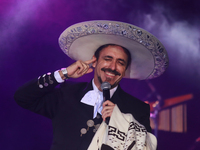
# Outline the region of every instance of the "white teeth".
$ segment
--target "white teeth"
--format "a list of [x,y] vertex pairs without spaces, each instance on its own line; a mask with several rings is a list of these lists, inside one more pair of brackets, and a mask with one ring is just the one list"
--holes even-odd
[[111,76],[115,76],[116,75],[106,72],[106,74]]

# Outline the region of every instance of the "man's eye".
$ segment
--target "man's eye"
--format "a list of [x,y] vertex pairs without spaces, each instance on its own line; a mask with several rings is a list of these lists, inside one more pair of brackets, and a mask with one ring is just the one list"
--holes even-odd
[[112,59],[106,58],[103,60],[110,61]]
[[120,62],[119,63],[120,65],[124,66],[125,64],[126,63]]

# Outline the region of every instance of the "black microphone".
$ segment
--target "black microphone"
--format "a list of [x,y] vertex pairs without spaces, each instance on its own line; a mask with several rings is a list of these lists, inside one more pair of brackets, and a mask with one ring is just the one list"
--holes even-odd
[[[106,82],[104,82],[101,84],[101,88],[103,92],[103,102],[107,101],[105,100],[110,100],[110,90],[111,86],[110,83]],[[110,119],[110,117],[107,117],[105,122],[108,124]]]
[[110,100],[110,90],[111,86],[109,82],[104,82],[101,84],[101,88],[103,92],[103,102],[107,101],[105,100]]

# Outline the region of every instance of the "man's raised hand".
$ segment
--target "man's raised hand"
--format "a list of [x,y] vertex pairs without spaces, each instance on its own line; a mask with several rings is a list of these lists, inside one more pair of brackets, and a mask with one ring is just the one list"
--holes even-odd
[[80,60],[77,61],[66,68],[68,73],[69,74],[67,74],[69,78],[78,78],[84,75],[85,74],[91,73],[93,70],[93,68],[90,68],[90,64],[95,62],[96,61],[96,57],[93,56],[92,59],[84,62]]

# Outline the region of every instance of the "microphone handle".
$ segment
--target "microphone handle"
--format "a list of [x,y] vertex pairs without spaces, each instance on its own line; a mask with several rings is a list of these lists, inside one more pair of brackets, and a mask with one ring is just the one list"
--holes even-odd
[[103,89],[103,102],[107,101],[105,100],[110,100],[110,90],[108,89]]
[[[107,87],[107,89],[103,89],[103,102],[107,101],[105,100],[110,100],[110,91]],[[107,117],[105,121],[108,126],[110,119],[110,117]]]

